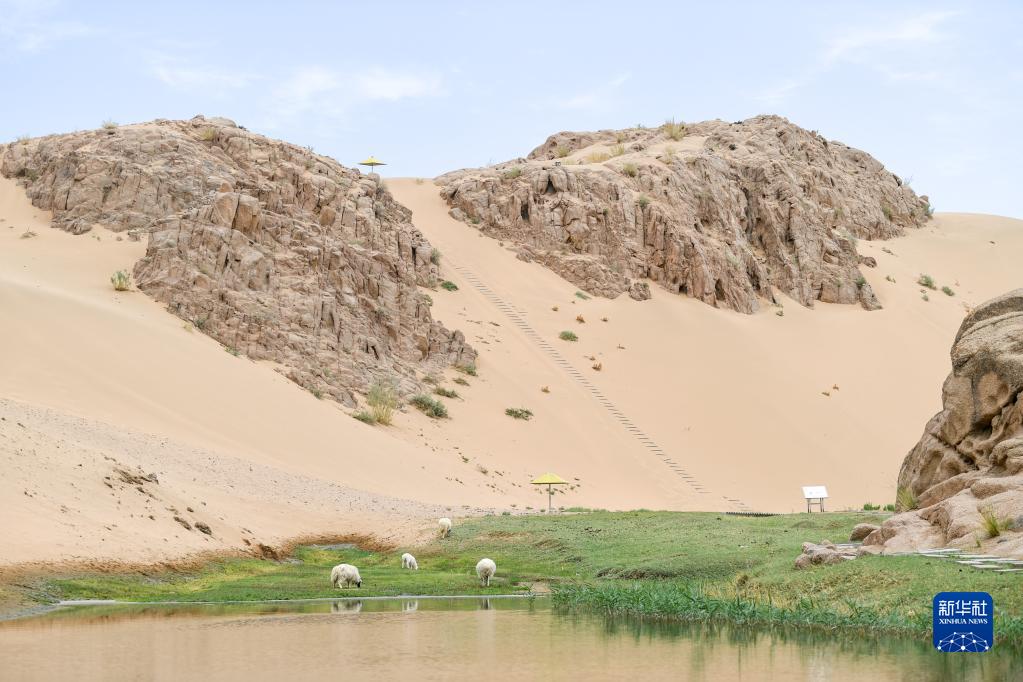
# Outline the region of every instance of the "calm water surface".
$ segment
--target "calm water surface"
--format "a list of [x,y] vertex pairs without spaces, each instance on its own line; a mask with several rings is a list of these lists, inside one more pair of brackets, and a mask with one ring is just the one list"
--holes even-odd
[[942,654],[932,651],[928,642],[843,637],[719,626],[655,623],[553,612],[545,599],[401,599],[234,605],[96,606],[73,607],[33,618],[0,623],[0,680],[71,680],[75,682],[131,680],[389,680],[703,680],[918,681],[1023,679],[1023,663],[1005,649],[983,654]]

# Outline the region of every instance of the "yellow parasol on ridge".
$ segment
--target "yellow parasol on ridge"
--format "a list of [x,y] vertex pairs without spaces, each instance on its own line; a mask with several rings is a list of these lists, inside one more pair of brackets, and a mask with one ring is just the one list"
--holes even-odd
[[554,473],[547,472],[532,480],[530,484],[537,485],[547,485],[548,489],[548,512],[552,512],[552,486],[557,485],[567,485],[569,482]]
[[369,156],[368,158],[360,162],[359,161],[359,165],[370,166],[370,172],[374,172],[376,166],[386,165],[386,163],[380,160],[373,156]]

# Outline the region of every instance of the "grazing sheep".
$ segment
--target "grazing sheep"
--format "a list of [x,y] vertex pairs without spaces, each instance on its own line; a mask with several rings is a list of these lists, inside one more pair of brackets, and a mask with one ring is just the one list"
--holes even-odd
[[331,583],[334,588],[348,587],[353,584],[360,588],[362,584],[362,580],[357,567],[343,563],[334,567],[331,572]]
[[482,585],[489,588],[491,577],[496,574],[496,565],[494,561],[488,558],[484,558],[479,561],[476,566],[476,571]]
[[445,537],[449,536],[452,528],[452,523],[450,519],[446,517],[439,519],[440,537]]
[[418,566],[417,561],[415,557],[409,553],[404,553],[401,557],[401,564],[402,568],[406,568],[412,570],[418,570]]

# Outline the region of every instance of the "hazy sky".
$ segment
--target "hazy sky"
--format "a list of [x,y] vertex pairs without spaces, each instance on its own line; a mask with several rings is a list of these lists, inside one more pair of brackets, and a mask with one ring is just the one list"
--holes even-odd
[[941,209],[1023,216],[1023,2],[900,3],[752,2],[681,3],[617,2],[366,2],[351,3],[255,2],[149,3],[0,1],[0,140],[97,127],[107,118],[122,123],[205,114],[227,116],[257,132],[311,146],[349,166],[371,153],[388,162],[383,174],[424,176],[524,155],[553,132],[659,124],[670,117],[685,121],[719,118],[730,121],[771,112],[873,154]]

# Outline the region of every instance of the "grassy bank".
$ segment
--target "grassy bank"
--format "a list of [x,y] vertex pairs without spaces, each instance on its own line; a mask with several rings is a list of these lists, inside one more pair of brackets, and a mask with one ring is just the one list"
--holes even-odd
[[[38,594],[60,599],[102,598],[141,601],[212,601],[332,597],[340,594],[329,586],[329,568],[342,560],[360,566],[364,587],[344,591],[351,596],[418,594],[526,593],[536,583],[551,585],[556,605],[568,608],[594,608],[606,612],[691,620],[717,619],[745,623],[769,623],[914,632],[929,631],[932,595],[942,590],[987,591],[995,597],[1000,641],[1023,641],[1023,574],[996,574],[965,568],[953,562],[911,557],[864,557],[840,564],[797,571],[791,567],[803,541],[844,540],[856,523],[883,518],[869,513],[794,515],[759,518],[733,517],[711,513],[599,512],[555,516],[497,516],[458,522],[451,537],[412,550],[422,570],[414,572],[400,570],[401,547],[388,551],[303,547],[285,562],[241,558],[215,563],[195,572],[118,575],[80,575],[51,578],[40,582]],[[496,560],[499,573],[489,589],[479,588],[474,572],[475,562],[484,555]]]

